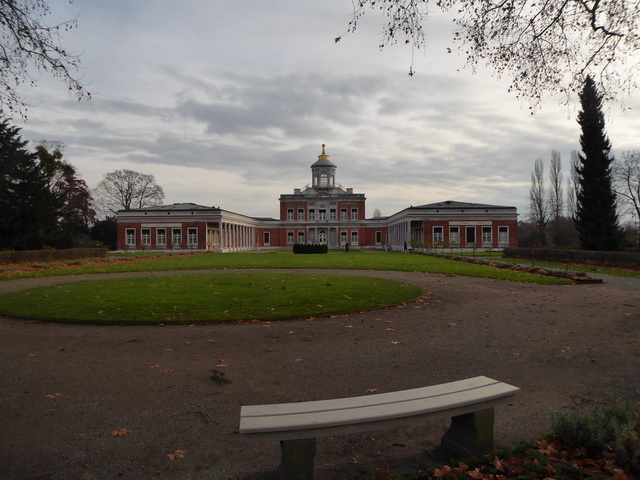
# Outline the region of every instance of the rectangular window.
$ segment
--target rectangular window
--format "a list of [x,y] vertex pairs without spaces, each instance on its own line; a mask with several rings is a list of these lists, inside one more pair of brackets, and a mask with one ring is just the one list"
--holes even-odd
[[468,246],[474,245],[476,241],[475,237],[476,237],[475,231],[475,227],[466,227],[465,232],[466,238],[466,242],[464,243]]
[[459,233],[459,227],[457,226],[451,226],[449,232],[449,240],[450,244],[459,244],[460,240]]
[[443,227],[439,226],[435,226],[437,227],[433,227],[433,243],[443,243]]
[[309,209],[309,220],[315,220],[315,209]]
[[126,229],[126,237],[125,241],[127,246],[135,248],[136,244],[135,231],[135,229]]
[[319,220],[326,220],[326,210],[324,209],[320,209],[319,212]]
[[291,221],[294,220],[294,210],[292,209],[288,209],[287,212],[287,220]]
[[197,228],[189,228],[188,231],[188,246],[191,248],[196,248],[198,244],[197,232]]
[[376,245],[381,245],[382,241],[382,232],[380,231],[376,231],[375,234],[375,241]]
[[500,226],[499,228],[498,226],[498,241],[500,245],[508,245],[509,241],[508,227],[504,226]]
[[334,208],[330,209],[330,220],[336,220],[337,218],[337,214],[336,209],[332,209]]
[[149,229],[142,229],[141,232],[141,238],[142,246],[150,247],[151,243],[151,230]]
[[303,244],[304,242],[304,233],[303,231],[299,231],[298,234],[298,243]]
[[287,243],[289,244],[293,244],[294,242],[294,234],[292,231],[288,231],[290,232],[287,232]]
[[352,231],[351,234],[351,244],[353,245],[357,245],[358,243],[358,231]]
[[341,231],[340,233],[341,237],[340,238],[341,244],[346,244],[348,240],[348,232],[346,231]]
[[161,246],[166,246],[166,229],[162,228],[158,228],[156,232],[156,242],[158,247]]
[[182,244],[182,229],[176,228],[175,227],[172,231],[172,244],[174,248],[181,248]]
[[298,209],[298,220],[304,220],[304,209]]
[[358,220],[358,209],[356,208],[352,208],[351,211],[351,220]]
[[486,245],[491,245],[492,243],[492,228],[489,226],[483,226],[482,229],[482,243]]
[[263,238],[264,244],[264,246],[270,246],[270,232],[264,232]]

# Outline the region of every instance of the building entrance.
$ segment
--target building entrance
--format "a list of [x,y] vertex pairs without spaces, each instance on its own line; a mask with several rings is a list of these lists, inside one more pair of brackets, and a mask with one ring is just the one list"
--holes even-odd
[[321,244],[326,244],[327,242],[327,234],[326,230],[320,230],[318,234],[318,242]]

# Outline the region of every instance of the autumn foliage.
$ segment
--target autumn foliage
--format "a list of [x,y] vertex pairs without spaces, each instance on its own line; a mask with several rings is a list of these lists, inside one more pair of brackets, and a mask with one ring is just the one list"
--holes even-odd
[[553,480],[557,479],[594,480],[598,479],[633,480],[640,477],[640,403],[624,402],[613,402],[590,411],[579,411],[553,416],[553,434],[534,443],[524,443],[512,449],[462,461],[456,466],[445,465],[428,471],[419,471],[412,474],[397,477],[386,471],[375,476],[379,479],[416,480],[460,480],[464,479],[503,480],[510,479]]

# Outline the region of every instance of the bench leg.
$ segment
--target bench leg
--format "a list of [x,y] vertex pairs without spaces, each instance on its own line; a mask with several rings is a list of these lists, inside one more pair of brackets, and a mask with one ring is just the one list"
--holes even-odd
[[279,471],[281,480],[313,480],[314,463],[314,459],[316,452],[316,438],[306,439],[281,441],[281,462]]
[[456,454],[462,456],[466,456],[479,455],[491,452],[493,448],[494,412],[493,407],[485,410],[457,416],[451,417],[451,426],[442,439],[442,446]]

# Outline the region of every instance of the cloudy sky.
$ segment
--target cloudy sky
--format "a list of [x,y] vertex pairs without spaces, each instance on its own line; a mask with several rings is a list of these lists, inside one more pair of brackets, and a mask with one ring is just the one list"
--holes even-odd
[[[413,78],[408,76],[413,51],[404,45],[378,50],[382,18],[374,12],[368,13],[356,33],[335,44],[334,38],[345,33],[352,9],[350,0],[135,0],[74,0],[73,4],[52,1],[53,19],[78,18],[78,28],[64,34],[64,47],[82,56],[82,79],[94,98],[78,103],[60,82],[43,77],[37,87],[20,90],[31,105],[26,122],[16,120],[25,140],[57,140],[65,143],[65,158],[76,167],[92,189],[107,172],[123,168],[153,175],[165,191],[165,203],[192,202],[255,216],[279,216],[278,196],[311,183],[310,167],[325,144],[337,169],[337,182],[367,196],[367,217],[377,208],[386,216],[412,205],[451,200],[516,206],[523,217],[527,214],[531,172],[536,158],[543,158],[547,172],[552,149],[561,152],[565,180],[568,175],[571,150],[580,149],[576,106],[562,106],[557,99],[547,98],[536,115],[531,116],[527,105],[507,92],[507,82],[494,79],[487,70],[473,74],[463,67],[463,58],[446,52],[451,43],[451,21],[435,15],[430,18],[427,33],[428,50],[415,53]],[[615,152],[640,148],[640,92],[608,109],[607,130]]]

